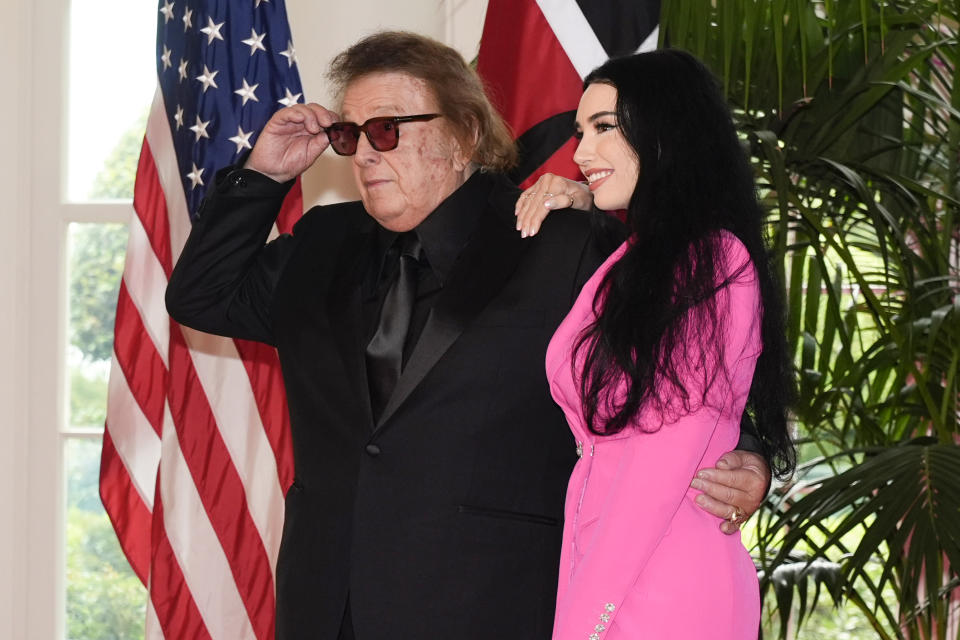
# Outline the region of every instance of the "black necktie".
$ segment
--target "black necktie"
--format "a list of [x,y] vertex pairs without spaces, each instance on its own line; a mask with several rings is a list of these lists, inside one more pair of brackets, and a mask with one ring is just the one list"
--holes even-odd
[[393,391],[402,369],[403,350],[409,327],[417,289],[418,265],[422,248],[415,232],[411,231],[401,235],[397,240],[400,250],[398,275],[385,295],[376,330],[366,349],[366,361],[374,420],[378,419]]

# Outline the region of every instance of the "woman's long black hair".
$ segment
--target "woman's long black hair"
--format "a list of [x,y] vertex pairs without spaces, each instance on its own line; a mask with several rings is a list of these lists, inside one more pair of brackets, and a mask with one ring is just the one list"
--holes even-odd
[[[783,297],[772,272],[763,236],[763,213],[756,196],[752,171],[714,76],[690,54],[672,48],[609,60],[586,77],[583,88],[599,82],[616,88],[618,127],[639,158],[640,176],[628,206],[626,219],[634,242],[605,275],[593,303],[598,316],[577,341],[575,362],[582,362],[581,394],[588,425],[595,434],[611,434],[624,430],[649,402],[662,418],[661,424],[640,426],[652,432],[707,402],[713,375],[726,375],[708,363],[724,363],[722,336],[716,305],[717,273],[721,262],[719,231],[730,231],[745,245],[757,271],[762,304],[761,347],[746,408],[756,424],[765,455],[778,477],[789,474],[795,465],[795,453],[789,433],[786,413],[793,396],[793,375],[786,351]],[[626,380],[626,392],[619,384]]]

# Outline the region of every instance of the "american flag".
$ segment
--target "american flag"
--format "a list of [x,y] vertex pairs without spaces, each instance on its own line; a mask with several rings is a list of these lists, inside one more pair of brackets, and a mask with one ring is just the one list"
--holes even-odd
[[491,98],[515,133],[520,150],[520,162],[510,177],[522,187],[530,186],[542,173],[550,172],[576,180],[583,178],[572,159],[576,144],[573,138],[575,110],[581,94],[582,78],[609,58],[657,48],[660,0],[489,0],[478,59],[478,71],[491,91]]
[[[274,573],[283,520],[283,497],[294,476],[285,397],[275,351],[264,345],[209,336],[179,326],[166,315],[163,298],[168,277],[181,250],[198,207],[217,170],[238,161],[254,143],[258,132],[276,109],[303,100],[284,0],[162,0],[159,4],[156,51],[158,82],[139,161],[125,268],[119,294],[100,478],[101,498],[131,565],[148,590],[146,638],[272,639],[275,607]],[[288,198],[276,226],[285,233],[303,211],[299,184]]]

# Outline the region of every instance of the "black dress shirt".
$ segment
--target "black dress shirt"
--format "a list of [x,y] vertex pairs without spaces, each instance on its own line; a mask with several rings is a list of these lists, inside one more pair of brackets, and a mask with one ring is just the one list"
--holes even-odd
[[[483,212],[491,185],[491,177],[478,170],[458,189],[445,200],[412,231],[417,234],[423,248],[424,256],[419,265],[417,293],[403,354],[403,365],[414,349],[428,317],[461,252],[471,237]],[[363,281],[363,301],[364,343],[369,342],[375,331],[386,292],[398,273],[399,258],[396,240],[400,234],[378,226],[376,234],[377,254],[381,259],[372,261]]]

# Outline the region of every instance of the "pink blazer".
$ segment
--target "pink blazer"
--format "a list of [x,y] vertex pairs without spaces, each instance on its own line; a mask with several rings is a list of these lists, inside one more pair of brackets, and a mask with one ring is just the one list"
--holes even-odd
[[[581,455],[568,484],[553,639],[558,640],[692,639],[755,640],[759,621],[759,597],[756,570],[738,535],[726,536],[719,531],[719,520],[696,507],[689,483],[699,468],[712,465],[724,453],[734,448],[739,438],[739,426],[760,348],[760,300],[756,273],[745,248],[733,234],[722,233],[722,278],[738,272],[736,279],[718,293],[718,316],[722,323],[727,376],[718,375],[710,392],[710,404],[650,434],[631,427],[611,437],[597,437],[586,428],[580,407],[580,397],[571,366],[571,350],[580,331],[593,319],[593,299],[602,277],[627,249],[627,242],[611,255],[585,286],[575,304],[554,335],[547,352],[546,367],[553,395],[564,411]],[[638,423],[660,424],[661,416],[642,410]]]

